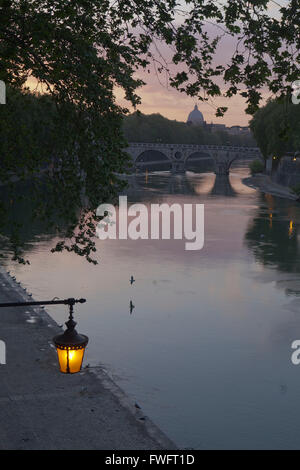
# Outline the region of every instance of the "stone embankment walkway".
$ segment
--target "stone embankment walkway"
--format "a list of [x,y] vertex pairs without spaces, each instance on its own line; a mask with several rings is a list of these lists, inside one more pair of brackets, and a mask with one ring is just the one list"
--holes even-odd
[[[0,449],[71,449],[102,449],[109,450],[136,449],[156,450],[176,449],[175,445],[147,418],[107,376],[100,368],[95,370],[85,369],[80,373],[72,375],[59,373],[55,349],[52,345],[52,337],[62,331],[59,327],[43,308],[24,307],[8,308],[0,308],[0,340],[5,342],[6,350],[6,364],[0,364]],[[0,303],[33,300],[25,292],[3,269],[0,273]]]
[[248,177],[243,179],[242,182],[246,185],[253,188],[260,189],[262,192],[271,194],[275,196],[289,199],[296,200],[300,197],[287,187],[276,183],[267,175],[263,174],[259,174],[254,176]]

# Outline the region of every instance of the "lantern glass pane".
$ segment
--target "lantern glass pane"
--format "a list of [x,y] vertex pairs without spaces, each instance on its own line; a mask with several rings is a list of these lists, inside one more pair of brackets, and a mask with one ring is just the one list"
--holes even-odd
[[75,373],[80,371],[84,354],[85,348],[79,349],[73,349],[71,348],[62,350],[62,349],[57,348],[57,351],[60,368],[60,371],[64,373]]

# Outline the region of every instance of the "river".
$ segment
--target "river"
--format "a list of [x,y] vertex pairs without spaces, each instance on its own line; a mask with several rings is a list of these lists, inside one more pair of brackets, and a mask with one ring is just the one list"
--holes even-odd
[[[109,240],[97,242],[99,264],[94,266],[72,253],[49,253],[55,241],[54,235],[41,233],[28,238],[26,253],[32,263],[26,267],[10,261],[7,251],[3,263],[32,294],[37,300],[72,297],[86,297],[87,303],[74,309],[79,331],[90,337],[84,363],[94,367],[101,365],[159,427],[181,448],[198,449],[283,449],[299,448],[300,419],[300,368],[291,363],[291,343],[300,337],[300,273],[299,244],[300,206],[295,202],[273,197],[242,185],[242,178],[248,175],[247,167],[238,165],[233,168],[229,179],[217,179],[213,173],[190,173],[172,176],[166,172],[131,177],[133,186],[128,192],[130,202],[204,203],[205,212],[205,238],[203,250],[186,252],[183,241],[135,240]],[[66,320],[67,310],[62,306],[47,309],[60,325]],[[129,281],[132,274],[136,281],[131,285]],[[130,300],[135,307],[130,313]]]

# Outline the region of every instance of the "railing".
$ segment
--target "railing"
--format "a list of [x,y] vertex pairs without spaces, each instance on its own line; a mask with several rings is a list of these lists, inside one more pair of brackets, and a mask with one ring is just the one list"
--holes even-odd
[[241,147],[226,145],[226,146],[202,144],[172,144],[153,142],[146,143],[130,142],[128,147],[144,148],[155,147],[166,148],[170,148],[171,150],[180,148],[183,149],[198,149],[221,150],[241,151],[246,152],[256,153],[261,154],[260,149],[256,147]]

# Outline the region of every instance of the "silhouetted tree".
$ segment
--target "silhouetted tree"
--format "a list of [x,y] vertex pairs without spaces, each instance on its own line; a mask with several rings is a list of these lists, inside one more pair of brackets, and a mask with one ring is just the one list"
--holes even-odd
[[[276,17],[270,15],[269,0],[212,2],[208,0],[187,0],[179,3],[174,0],[117,0],[112,2],[108,0],[0,0],[0,77],[12,90],[8,97],[8,106],[12,106],[15,90],[22,91],[27,117],[20,120],[15,112],[15,132],[2,111],[0,125],[3,130],[5,154],[1,177],[2,182],[8,182],[13,174],[22,179],[31,176],[34,187],[47,184],[55,209],[66,221],[68,228],[65,238],[56,246],[56,250],[66,249],[84,256],[91,262],[95,244],[96,207],[104,200],[113,200],[124,186],[124,180],[118,176],[128,167],[129,158],[125,151],[126,143],[122,131],[122,120],[129,110],[118,105],[115,98],[115,89],[123,90],[126,99],[134,106],[141,103],[136,91],[144,82],[134,74],[141,68],[151,73],[151,63],[158,74],[164,73],[170,86],[202,101],[221,95],[225,84],[225,97],[240,94],[246,98],[248,114],[258,109],[262,91],[266,88],[273,94],[286,95],[293,81],[299,79],[299,0],[289,0]],[[35,110],[32,121],[28,110],[35,106],[24,90],[28,77],[36,81],[52,97],[56,112],[49,103],[49,112],[54,114],[53,127],[49,126],[44,110],[40,125],[45,129],[35,137],[31,130],[37,115]],[[225,65],[216,61],[216,52],[224,35],[234,38],[236,44],[231,58]],[[53,171],[40,176],[41,162],[45,155],[45,149],[52,158]],[[46,147],[37,149],[38,141],[44,131]],[[47,138],[47,132],[53,133],[55,141],[53,146]],[[218,107],[215,114],[223,115],[227,108]],[[209,34],[207,27],[214,23],[213,33]],[[163,57],[162,48],[167,49],[169,57]],[[24,154],[19,153],[24,141]],[[48,203],[47,210],[51,219],[51,211]]]

